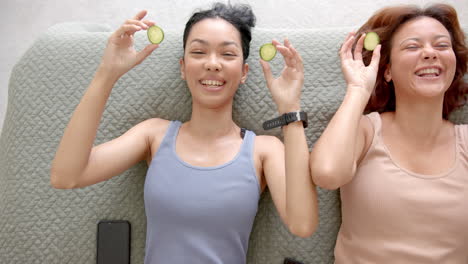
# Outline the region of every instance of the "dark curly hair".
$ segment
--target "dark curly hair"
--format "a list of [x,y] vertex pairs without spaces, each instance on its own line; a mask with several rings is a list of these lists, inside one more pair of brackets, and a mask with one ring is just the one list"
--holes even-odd
[[189,34],[194,24],[199,22],[204,19],[211,18],[221,18],[233,25],[240,33],[244,62],[249,57],[250,43],[252,37],[251,28],[255,26],[256,19],[250,6],[245,4],[238,4],[234,5],[217,2],[213,4],[211,9],[199,11],[192,15],[186,24],[183,37],[183,47],[185,52],[186,42]]
[[[434,4],[425,8],[421,8],[411,5],[407,5],[388,7],[382,9],[378,11],[359,29],[356,35],[373,31],[379,35],[382,46],[381,51],[381,57],[374,91],[366,107],[365,111],[370,112],[374,111],[383,112],[395,110],[395,93],[393,82],[386,82],[384,75],[387,66],[390,62],[391,42],[395,33],[402,25],[411,20],[422,16],[436,19],[447,29],[450,34],[452,42],[452,47],[456,57],[456,70],[454,78],[451,85],[444,95],[443,112],[443,118],[448,119],[449,114],[457,108],[463,106],[466,102],[466,96],[468,93],[468,84],[463,80],[464,76],[467,72],[468,49],[466,45],[464,33],[459,24],[457,14],[454,8],[449,5],[443,4]],[[363,59],[366,66],[370,63],[372,56],[372,52],[368,51],[363,51]],[[354,50],[357,40],[353,47],[353,52]]]

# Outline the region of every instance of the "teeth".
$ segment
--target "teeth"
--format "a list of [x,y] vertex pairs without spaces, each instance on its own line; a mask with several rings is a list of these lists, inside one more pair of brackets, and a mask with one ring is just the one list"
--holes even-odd
[[205,85],[212,86],[220,86],[224,84],[224,83],[219,81],[213,80],[203,80],[201,83]]
[[440,70],[437,68],[427,68],[425,69],[419,70],[419,71],[415,73],[420,76],[422,75],[429,74],[434,74],[438,75],[440,74]]

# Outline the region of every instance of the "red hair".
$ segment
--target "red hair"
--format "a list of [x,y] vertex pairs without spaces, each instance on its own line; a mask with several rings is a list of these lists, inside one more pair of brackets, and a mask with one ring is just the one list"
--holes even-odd
[[[381,58],[379,64],[377,78],[374,91],[365,109],[366,112],[379,111],[377,112],[395,111],[395,94],[393,82],[386,82],[384,75],[387,66],[390,62],[391,41],[394,34],[402,25],[411,20],[423,16],[432,18],[437,20],[447,29],[450,34],[452,43],[452,47],[456,57],[456,70],[454,78],[451,85],[444,95],[443,112],[443,118],[447,119],[450,113],[457,108],[465,104],[468,91],[468,84],[463,79],[467,71],[468,49],[465,42],[465,35],[459,24],[457,14],[454,8],[449,5],[443,4],[436,4],[424,8],[420,8],[416,6],[408,5],[389,7],[384,8],[378,11],[359,29],[356,35],[373,31],[379,35],[382,46],[381,51]],[[363,58],[365,65],[369,64],[372,56],[372,52],[363,50]],[[354,42],[353,51],[356,44]]]

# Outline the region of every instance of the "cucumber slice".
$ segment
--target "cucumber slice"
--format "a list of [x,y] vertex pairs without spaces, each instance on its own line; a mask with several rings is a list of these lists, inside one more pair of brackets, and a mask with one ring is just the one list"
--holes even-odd
[[373,51],[380,42],[380,39],[377,33],[373,32],[368,32],[365,37],[364,42],[364,48],[369,51]]
[[271,61],[275,56],[277,52],[277,50],[275,46],[271,43],[268,43],[261,46],[259,51],[260,57],[262,60],[267,61]]
[[148,39],[152,44],[158,44],[162,42],[164,38],[164,31],[159,27],[155,25],[154,25],[147,29],[147,33]]

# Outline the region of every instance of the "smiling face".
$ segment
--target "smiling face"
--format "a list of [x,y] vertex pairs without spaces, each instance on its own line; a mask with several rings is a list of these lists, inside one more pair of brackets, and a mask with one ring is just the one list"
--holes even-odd
[[223,106],[232,101],[235,93],[240,83],[244,83],[246,79],[248,70],[248,65],[243,62],[243,57],[240,34],[238,30],[228,22],[223,19],[217,18],[209,18],[200,21],[193,26],[187,38],[184,56],[180,61],[181,76],[186,81],[192,96],[194,103],[199,103],[205,105],[210,108],[215,108]]
[[390,62],[384,76],[387,81],[393,81],[397,98],[402,95],[422,97],[443,97],[444,93],[450,86],[454,78],[456,67],[456,58],[452,46],[451,36],[447,30],[440,22],[435,19],[427,17],[419,17],[407,22],[397,30],[392,39],[392,46],[390,56]]

